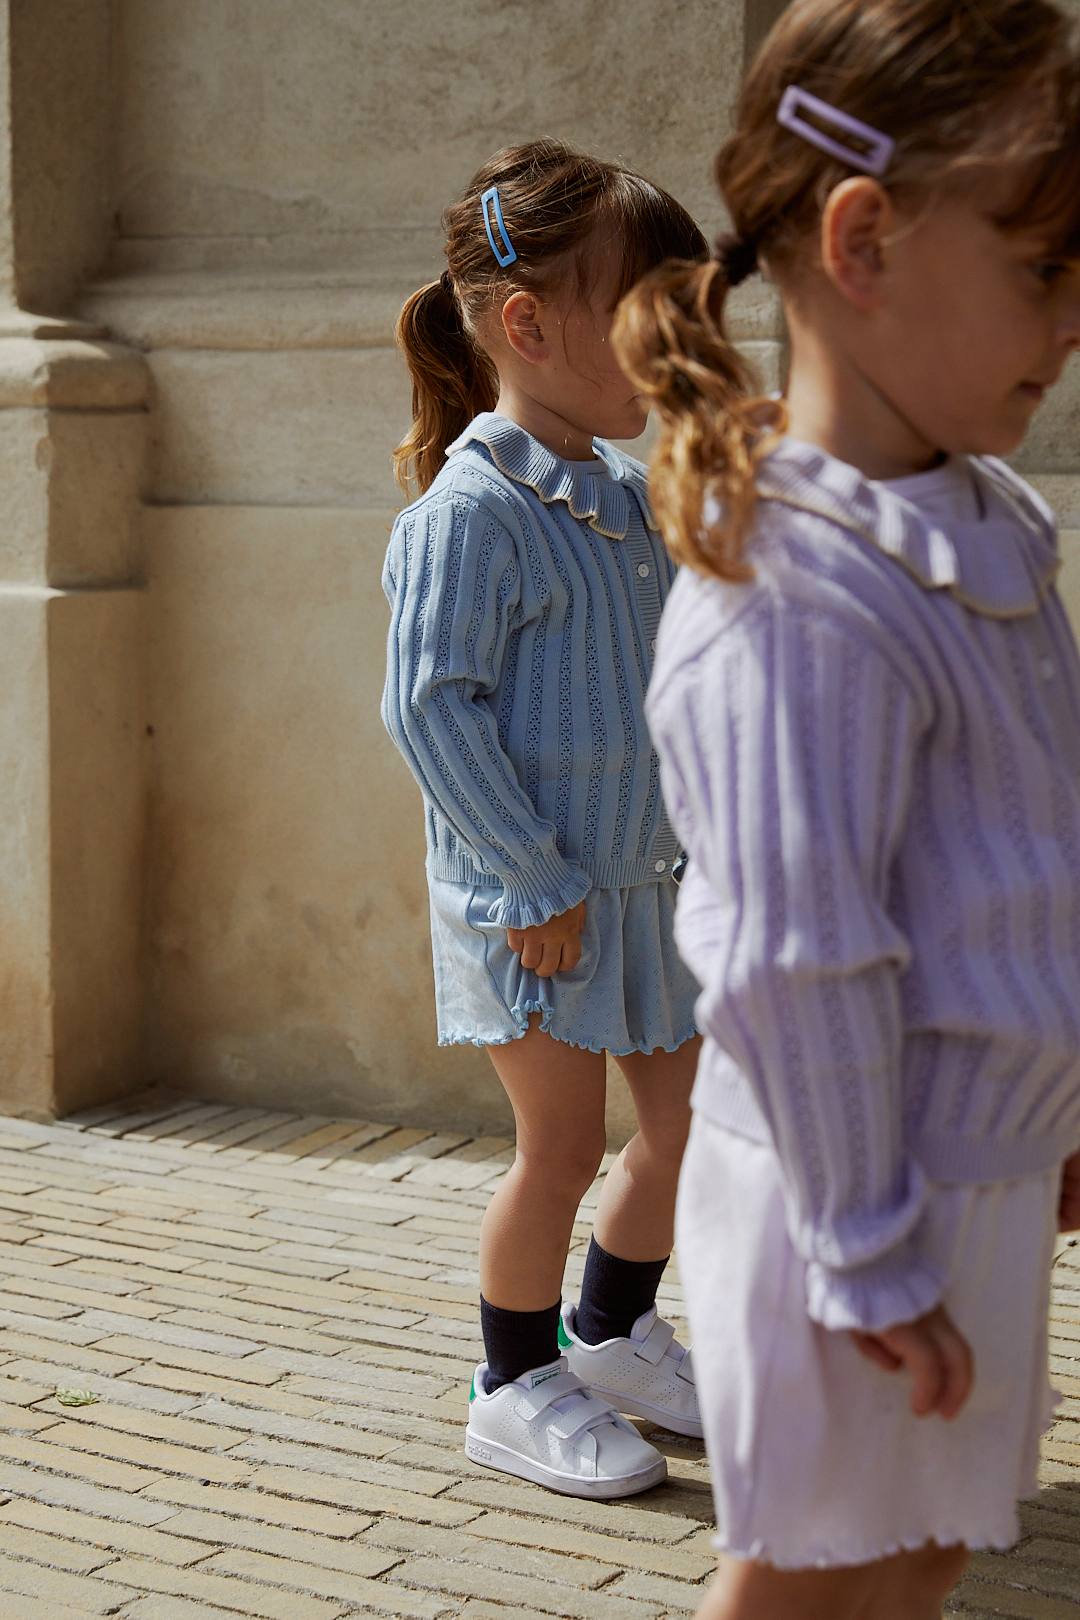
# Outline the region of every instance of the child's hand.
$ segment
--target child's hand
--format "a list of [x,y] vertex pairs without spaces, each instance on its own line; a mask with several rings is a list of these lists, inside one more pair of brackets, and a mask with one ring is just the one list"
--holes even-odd
[[1061,1233],[1080,1229],[1080,1151],[1068,1158],[1063,1165],[1058,1217],[1058,1228]]
[[509,949],[521,957],[522,966],[536,972],[539,977],[547,978],[561,971],[567,971],[577,966],[581,956],[581,934],[585,919],[585,902],[583,901],[569,911],[554,917],[544,924],[520,930],[511,929],[506,932]]
[[921,1418],[936,1411],[945,1419],[952,1419],[960,1412],[970,1395],[974,1380],[974,1358],[969,1344],[956,1327],[946,1309],[941,1305],[915,1322],[900,1325],[877,1334],[851,1333],[856,1346],[863,1355],[887,1371],[909,1370],[913,1378],[912,1412]]

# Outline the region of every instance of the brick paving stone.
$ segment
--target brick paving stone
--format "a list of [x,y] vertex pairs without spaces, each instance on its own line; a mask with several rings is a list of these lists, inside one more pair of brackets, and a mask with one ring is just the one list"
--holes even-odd
[[363,1544],[396,1550],[400,1555],[415,1554],[457,1560],[516,1575],[524,1575],[586,1589],[601,1586],[612,1578],[612,1567],[584,1556],[567,1556],[525,1546],[475,1538],[475,1532],[482,1527],[482,1519],[462,1529],[449,1530],[397,1523],[384,1519],[364,1536]]
[[591,1557],[609,1565],[698,1581],[708,1576],[715,1568],[715,1555],[695,1539],[692,1547],[685,1541],[674,1545],[636,1540],[610,1532],[604,1533],[586,1529],[575,1523],[548,1519],[528,1519],[521,1516],[488,1512],[468,1525],[467,1536],[498,1540],[513,1545],[539,1547]]
[[642,1620],[665,1613],[658,1605],[581,1589],[466,1563],[427,1557],[417,1557],[407,1561],[394,1572],[399,1583],[464,1597],[475,1596],[513,1605],[529,1606],[545,1614],[567,1617],[571,1620]]
[[658,1603],[667,1612],[692,1614],[703,1598],[708,1582],[688,1583],[640,1570],[631,1570],[623,1573],[605,1589],[610,1595]]
[[4,1526],[3,1557],[31,1560],[70,1573],[86,1573],[98,1569],[110,1561],[110,1554],[99,1546],[91,1544],[82,1544],[36,1527],[24,1525],[18,1517],[9,1518],[4,1510],[0,1510],[0,1523]]
[[0,1377],[0,1401],[17,1405],[30,1403],[41,1398],[42,1389],[41,1385],[19,1376],[17,1359],[5,1361],[3,1373]]
[[133,1524],[154,1525],[171,1516],[173,1509],[118,1488],[90,1483],[85,1479],[44,1472],[39,1466],[19,1465],[0,1460],[0,1494],[13,1493],[11,1499],[17,1497],[95,1514]]
[[[223,1434],[235,1435],[241,1433],[237,1426],[242,1419],[246,1436],[257,1434],[277,1439],[289,1440],[308,1445],[319,1445],[337,1449],[353,1456],[378,1459],[395,1449],[396,1442],[377,1434],[365,1434],[354,1421],[350,1424],[317,1421],[307,1417],[293,1417],[268,1412],[260,1413],[257,1408],[241,1409],[223,1401],[212,1401],[196,1407],[190,1415],[209,1429],[221,1423]],[[222,1445],[233,1442],[223,1440]]]
[[[313,1565],[343,1574],[373,1577],[401,1561],[400,1556],[363,1540],[334,1538],[326,1534],[292,1530],[280,1526],[241,1520],[218,1513],[187,1509],[166,1524],[168,1535],[189,1539],[188,1545],[211,1543],[222,1549],[232,1547],[288,1558],[300,1565]],[[201,1546],[201,1556],[205,1556],[206,1548]]]
[[[101,1289],[73,1287],[60,1283],[59,1279],[46,1281],[28,1276],[19,1278],[19,1288],[22,1295],[22,1308],[33,1313],[53,1316],[68,1315],[84,1308],[97,1308],[100,1304]],[[152,1302],[109,1294],[110,1309],[115,1313],[151,1320],[164,1314],[163,1308]],[[14,1296],[6,1293],[4,1297],[9,1306],[13,1306]]]
[[302,1561],[246,1548],[231,1548],[214,1554],[201,1566],[207,1573],[255,1579],[343,1602],[349,1602],[361,1582],[397,1569],[403,1561],[400,1555],[373,1546],[369,1549],[356,1549],[355,1558],[365,1560],[368,1567],[345,1571],[327,1567],[316,1561]]
[[[33,1391],[31,1400],[40,1402],[54,1396],[57,1388],[77,1385],[94,1393],[102,1400],[168,1415],[178,1415],[197,1403],[197,1397],[177,1393],[165,1388],[147,1386],[137,1381],[137,1368],[130,1377],[108,1376],[91,1371],[80,1370],[76,1379],[72,1369],[55,1362],[16,1360],[3,1368],[4,1375]],[[0,1379],[0,1397],[3,1391],[3,1379]],[[68,1409],[59,1408],[65,1416]]]
[[1077,1608],[1072,1602],[1010,1587],[992,1586],[966,1582],[960,1595],[953,1600],[945,1612],[947,1616],[964,1616],[966,1620],[1029,1620],[1076,1620]]
[[[594,1528],[660,1542],[678,1542],[700,1524],[699,1520],[687,1520],[678,1513],[664,1510],[668,1499],[665,1487],[642,1495],[633,1505],[575,1500],[572,1509],[575,1522]],[[457,1485],[439,1499],[516,1512],[544,1519],[550,1518],[557,1511],[546,1497],[527,1484],[492,1476],[485,1469],[483,1478],[468,1478]]]
[[423,1523],[454,1526],[467,1523],[476,1516],[476,1508],[468,1504],[379,1484],[359,1482],[352,1478],[342,1479],[296,1467],[267,1467],[254,1475],[249,1483],[255,1488],[271,1491],[286,1496],[292,1493],[306,1500],[341,1506],[363,1513],[386,1514]]
[[147,1559],[127,1558],[110,1565],[108,1572],[112,1581],[128,1587],[127,1596],[153,1591],[173,1596],[192,1598],[208,1604],[225,1605],[261,1620],[338,1620],[342,1604],[292,1591],[281,1590],[258,1582],[205,1573],[200,1569],[179,1569]]
[[8,1432],[37,1433],[50,1427],[58,1421],[56,1415],[30,1410],[16,1404],[11,1404],[0,1401],[0,1431]]
[[151,1499],[156,1503],[169,1504],[153,1522],[169,1516],[179,1508],[226,1515],[231,1518],[252,1519],[269,1526],[308,1531],[327,1537],[350,1538],[365,1530],[374,1522],[371,1515],[334,1507],[324,1502],[297,1500],[273,1492],[265,1476],[260,1476],[248,1487],[225,1487],[201,1484],[190,1479],[163,1478],[145,1489],[140,1500]]
[[326,1356],[283,1349],[267,1348],[251,1358],[249,1365],[268,1371],[277,1368],[278,1372],[329,1384],[353,1385],[359,1383],[372,1390],[385,1389],[435,1397],[445,1392],[457,1382],[453,1369],[448,1373],[432,1370],[431,1358],[417,1355],[409,1358],[409,1364],[403,1367],[389,1357],[383,1365],[381,1357],[375,1359],[373,1365],[358,1367],[358,1359],[350,1352],[335,1356]]
[[189,1418],[155,1412],[151,1409],[136,1410],[107,1401],[100,1401],[83,1408],[65,1408],[53,1393],[39,1410],[71,1423],[79,1423],[87,1427],[111,1429],[122,1435],[134,1435],[146,1442],[164,1442],[184,1448],[226,1449],[242,1442],[247,1436],[247,1429],[218,1427],[195,1416]]
[[135,1360],[152,1360],[163,1368],[175,1367],[197,1373],[201,1371],[252,1384],[271,1384],[277,1381],[276,1375],[264,1366],[257,1364],[249,1343],[243,1342],[247,1357],[235,1352],[218,1354],[191,1348],[185,1343],[149,1342],[118,1334],[96,1342],[94,1351],[110,1353],[130,1367]]
[[3,1609],[4,1620],[86,1620],[87,1612],[53,1600],[18,1595],[9,1592],[4,1594]]
[[[468,1599],[458,1613],[463,1619],[472,1620],[507,1620],[507,1608],[503,1605],[482,1600]],[[540,1611],[515,1605],[513,1609],[514,1620],[548,1620],[548,1616],[541,1616]]]
[[169,1392],[176,1392],[176,1397],[203,1399],[211,1395],[218,1395],[241,1404],[256,1402],[263,1408],[300,1415],[306,1410],[317,1412],[319,1404],[304,1394],[293,1394],[281,1387],[269,1387],[264,1383],[242,1383],[238,1378],[219,1376],[209,1372],[194,1373],[184,1368],[164,1367],[154,1364],[145,1364],[131,1370],[126,1381],[128,1385],[144,1384],[149,1394],[163,1397]]
[[[121,1620],[207,1620],[240,1615],[334,1620],[360,1614],[505,1620],[562,1614],[573,1620],[688,1618],[712,1569],[711,1500],[701,1447],[652,1432],[669,1459],[670,1482],[632,1503],[568,1502],[470,1465],[461,1446],[467,1384],[478,1349],[476,1241],[487,1196],[514,1157],[511,1141],[206,1103],[154,1093],[53,1125],[0,1120],[0,1270],[10,1289],[0,1312],[0,1531],[0,1620],[58,1620],[110,1610]],[[1080,1247],[1068,1244],[1057,1257],[1051,1363],[1066,1400],[1044,1449],[1039,1500],[1023,1510],[1024,1539],[1012,1555],[979,1561],[949,1611],[966,1619],[1053,1620],[1080,1612]],[[566,1289],[577,1289],[598,1188],[590,1189],[575,1226]],[[659,1297],[667,1316],[683,1316],[677,1266],[669,1267]],[[83,1409],[55,1403],[59,1384],[92,1387],[100,1401]]]
[[[82,1467],[106,1459],[114,1459],[123,1465],[137,1461],[138,1471],[145,1474],[148,1468],[183,1474],[220,1483],[236,1483],[248,1478],[250,1468],[233,1456],[226,1457],[124,1433],[117,1433],[93,1422],[94,1407],[82,1409],[81,1416],[52,1426],[37,1437],[45,1449],[38,1454],[46,1463],[54,1451],[69,1457],[79,1454],[83,1457]],[[6,1452],[11,1444],[6,1438],[0,1444]],[[69,1472],[81,1471],[70,1467]]]
[[117,1489],[135,1491],[152,1482],[156,1476],[151,1470],[131,1465],[69,1446],[63,1446],[51,1439],[59,1425],[34,1437],[22,1437],[0,1434],[0,1480],[5,1477],[7,1463],[25,1464],[58,1473],[66,1474]]
[[121,1620],[236,1620],[236,1609],[229,1610],[164,1594],[155,1594],[133,1600],[121,1610]]
[[[205,1548],[200,1540],[183,1540],[181,1533],[172,1531],[175,1519],[170,1520],[168,1533],[159,1533],[143,1525],[132,1525],[37,1501],[14,1499],[0,1507],[0,1526],[4,1527],[5,1548],[18,1552],[18,1543],[9,1540],[9,1527],[18,1527],[31,1532],[48,1535],[55,1541],[64,1536],[73,1550],[102,1561],[97,1549],[153,1556],[166,1562],[182,1564],[205,1557]],[[58,1561],[61,1568],[79,1567]],[[27,1556],[41,1556],[30,1552]]]
[[[110,1612],[131,1595],[127,1589],[91,1575],[75,1575],[40,1564],[0,1554],[0,1606],[4,1603],[8,1593],[68,1606],[84,1614],[99,1615]],[[114,1565],[109,1563],[106,1573],[110,1575]]]
[[[415,1494],[434,1496],[456,1483],[456,1473],[441,1472],[429,1467],[366,1458],[341,1450],[262,1438],[254,1438],[233,1449],[229,1458],[273,1467],[320,1471],[326,1475],[376,1487],[409,1491]],[[467,1466],[467,1460],[462,1456],[462,1467]],[[443,1453],[440,1460],[447,1461],[447,1454]]]

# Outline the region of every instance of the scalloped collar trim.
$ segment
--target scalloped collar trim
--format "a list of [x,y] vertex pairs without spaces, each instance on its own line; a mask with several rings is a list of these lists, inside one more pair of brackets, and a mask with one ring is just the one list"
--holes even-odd
[[759,469],[759,492],[762,500],[815,513],[866,539],[901,566],[926,589],[949,591],[965,608],[995,619],[1037,614],[1061,567],[1054,523],[1050,510],[1003,464],[991,458],[968,457],[986,517],[976,522],[960,521],[943,525],[895,492],[868,480],[856,469],[827,455],[816,447],[785,439]]
[[594,453],[606,466],[611,476],[604,476],[557,456],[520,426],[495,412],[480,413],[446,452],[448,458],[477,442],[484,445],[497,468],[508,478],[531,489],[546,504],[565,502],[572,516],[610,540],[625,540],[631,521],[633,500],[648,529],[658,531],[644,488],[640,484],[635,467],[604,439],[593,440]]

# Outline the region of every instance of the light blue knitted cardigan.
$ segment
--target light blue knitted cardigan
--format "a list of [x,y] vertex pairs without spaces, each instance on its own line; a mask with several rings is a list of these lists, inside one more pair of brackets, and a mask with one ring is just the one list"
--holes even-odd
[[421,787],[426,807],[428,871],[440,878],[492,887],[491,919],[509,928],[539,924],[579,903],[592,887],[621,888],[668,878],[678,847],[662,806],[657,760],[646,728],[644,705],[660,614],[675,571],[649,513],[644,466],[597,439],[592,466],[563,460],[507,418],[486,412],[448,449],[446,465],[428,491],[396,519],[382,579],[392,610],[382,714],[387,728]]

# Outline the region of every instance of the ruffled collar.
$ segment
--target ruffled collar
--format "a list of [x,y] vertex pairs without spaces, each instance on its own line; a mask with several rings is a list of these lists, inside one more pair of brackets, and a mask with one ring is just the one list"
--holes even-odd
[[948,591],[967,608],[993,618],[1008,618],[1036,614],[1061,568],[1053,517],[1004,465],[989,458],[968,458],[984,516],[979,520],[942,523],[893,490],[865,478],[858,470],[813,446],[786,438],[761,466],[758,483],[762,500],[816,513],[865,538],[900,565],[926,589]]
[[473,443],[483,443],[500,473],[531,490],[547,504],[565,502],[572,516],[612,541],[626,538],[635,508],[649,529],[657,530],[638,469],[602,438],[593,440],[593,450],[608,470],[609,476],[557,456],[516,423],[491,411],[478,415],[446,452],[449,458]]

